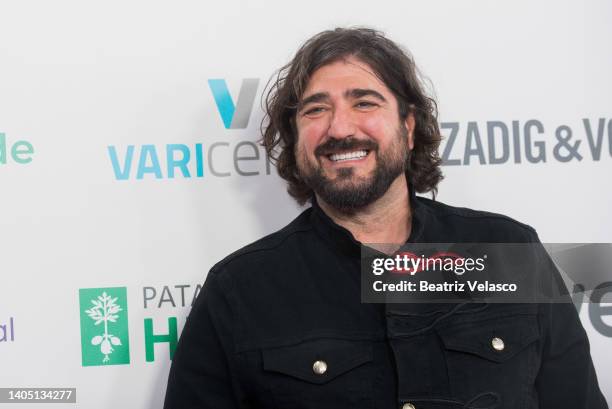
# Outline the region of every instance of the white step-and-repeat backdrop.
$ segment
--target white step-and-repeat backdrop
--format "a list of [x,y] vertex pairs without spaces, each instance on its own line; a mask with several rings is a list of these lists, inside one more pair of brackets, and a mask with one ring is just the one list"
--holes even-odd
[[[439,201],[503,213],[536,227],[543,242],[612,242],[612,23],[612,4],[607,0],[494,1],[482,0],[442,0],[434,2],[277,1],[165,2],[135,1],[25,1],[0,1],[0,387],[77,387],[77,403],[70,408],[161,408],[172,351],[209,267],[232,251],[288,223],[300,210],[286,194],[284,184],[266,163],[263,149],[256,144],[262,114],[260,100],[268,78],[290,58],[302,41],[319,31],[337,26],[366,25],[380,29],[411,50],[439,100],[446,176],[440,187]],[[579,304],[603,392],[612,402],[612,306]],[[249,111],[249,122],[231,121],[237,109]],[[232,105],[216,104],[228,92]],[[95,325],[106,312],[107,326]],[[241,86],[249,91],[238,101]]]

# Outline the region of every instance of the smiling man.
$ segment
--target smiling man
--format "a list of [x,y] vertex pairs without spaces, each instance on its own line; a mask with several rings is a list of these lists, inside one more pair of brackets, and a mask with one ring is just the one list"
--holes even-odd
[[606,408],[590,358],[588,341],[572,304],[370,304],[361,302],[360,261],[362,243],[538,243],[534,229],[502,215],[449,206],[414,194],[436,191],[441,177],[438,149],[440,138],[434,101],[425,94],[412,59],[398,45],[371,29],[338,29],[318,34],[306,42],[279,75],[267,97],[267,120],[263,141],[269,155],[288,184],[288,191],[301,205],[309,201],[313,205],[283,229],[236,252],[213,267],[187,321],[173,359],[165,402],[165,409],[210,408],[508,408]]
[[317,194],[327,213],[336,211],[340,213],[353,215],[384,196],[388,199],[402,196],[401,208],[406,208],[407,187],[404,173],[409,151],[413,148],[414,115],[410,113],[404,119],[400,118],[397,101],[391,92],[368,65],[353,57],[348,57],[323,67],[314,72],[298,106],[296,124],[300,136],[296,148],[296,160],[305,184],[311,187]]

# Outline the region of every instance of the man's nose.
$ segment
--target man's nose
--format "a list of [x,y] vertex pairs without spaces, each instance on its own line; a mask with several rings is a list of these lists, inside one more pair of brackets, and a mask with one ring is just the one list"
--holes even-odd
[[352,112],[346,107],[337,107],[332,111],[332,115],[328,131],[328,136],[333,137],[338,139],[355,136],[356,128],[355,119]]

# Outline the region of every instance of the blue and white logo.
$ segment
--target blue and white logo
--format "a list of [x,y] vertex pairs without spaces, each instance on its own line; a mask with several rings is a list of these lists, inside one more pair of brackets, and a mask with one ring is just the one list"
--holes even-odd
[[[226,139],[227,134],[223,131],[221,141],[208,137],[206,141],[189,144],[182,143],[127,145],[108,145],[107,151],[114,175],[116,180],[127,180],[191,178],[203,178],[205,174],[217,177],[271,175],[270,162],[266,160],[265,150],[253,141],[232,138]],[[232,98],[225,79],[209,79],[208,83],[224,125],[225,129],[247,129],[260,79],[256,78],[247,78],[242,80],[237,99]],[[0,149],[2,140],[0,135]]]
[[259,82],[258,78],[243,79],[237,100],[235,104],[231,96],[226,83],[225,79],[209,79],[208,83],[213,95],[214,99],[223,122],[226,129],[244,129],[247,127],[252,110]]

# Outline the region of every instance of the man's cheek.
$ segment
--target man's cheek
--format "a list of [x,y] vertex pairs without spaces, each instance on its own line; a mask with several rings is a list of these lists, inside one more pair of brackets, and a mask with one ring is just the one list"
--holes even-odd
[[381,116],[368,116],[370,117],[363,118],[360,123],[360,128],[363,133],[369,137],[376,140],[382,135],[390,134],[390,135],[394,134],[393,129],[393,124],[398,122],[397,121],[387,120]]

